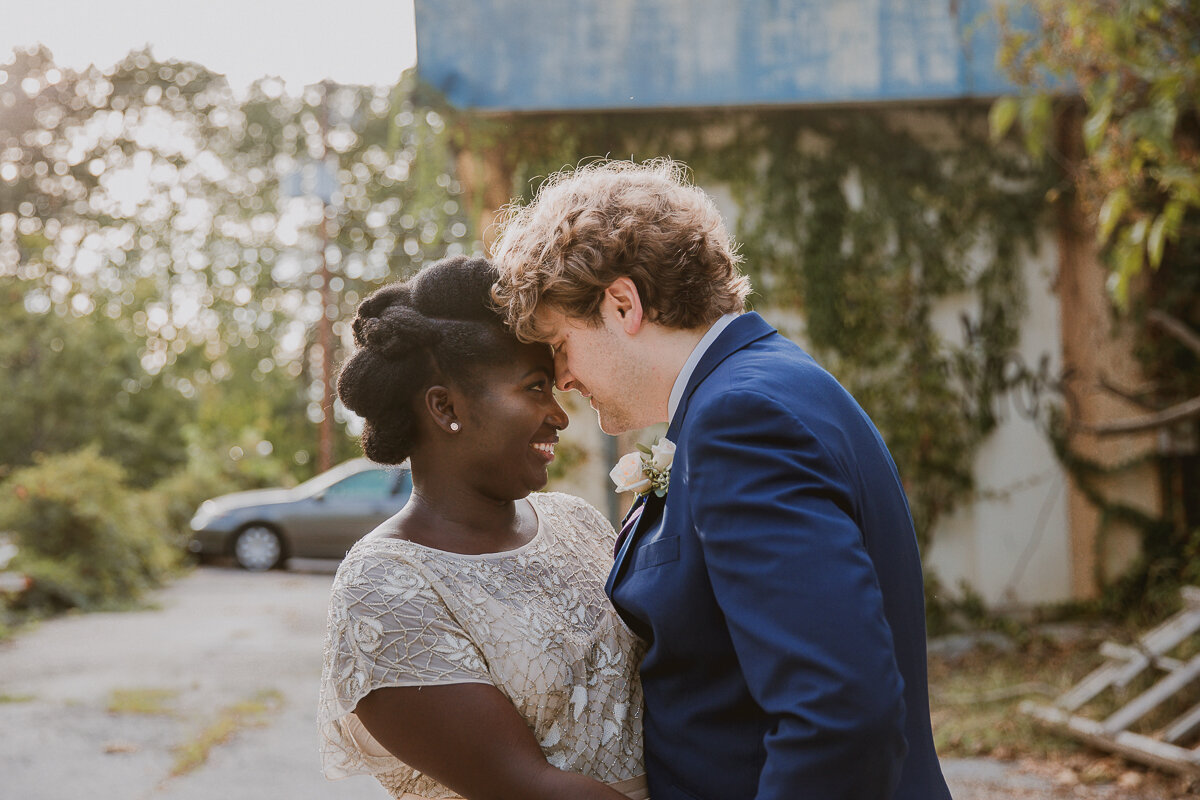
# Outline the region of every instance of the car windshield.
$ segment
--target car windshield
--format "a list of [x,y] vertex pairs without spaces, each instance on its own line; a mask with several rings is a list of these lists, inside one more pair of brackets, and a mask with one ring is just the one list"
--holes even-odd
[[325,497],[350,498],[385,497],[391,494],[395,481],[395,474],[382,469],[370,469],[350,476],[328,487],[325,491]]
[[345,479],[362,474],[371,473],[375,480],[388,482],[390,487],[390,483],[399,467],[382,468],[361,460],[343,463],[298,485],[292,490],[297,497],[308,497],[329,489]]

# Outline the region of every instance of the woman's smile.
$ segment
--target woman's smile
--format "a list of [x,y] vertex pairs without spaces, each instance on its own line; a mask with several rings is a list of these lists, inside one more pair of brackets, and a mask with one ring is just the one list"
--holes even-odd
[[552,462],[555,456],[554,453],[555,440],[548,442],[532,442],[530,446],[536,453],[548,463]]

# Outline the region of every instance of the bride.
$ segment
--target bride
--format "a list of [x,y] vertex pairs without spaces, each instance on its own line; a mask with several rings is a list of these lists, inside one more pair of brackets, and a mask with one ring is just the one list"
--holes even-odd
[[488,300],[495,270],[486,260],[456,257],[429,266],[407,282],[387,285],[363,302],[352,325],[357,349],[341,372],[338,389],[343,403],[365,419],[362,442],[367,456],[378,463],[411,462],[414,490],[409,505],[351,548],[334,579],[328,619],[319,712],[324,772],[330,779],[357,773],[372,773],[395,798],[482,798],[610,800],[646,797],[642,766],[641,690],[635,673],[643,645],[621,622],[603,592],[616,536],[607,521],[587,503],[569,495],[532,493],[544,486],[558,434],[569,422],[553,395],[554,366],[546,345],[519,343],[505,328]]

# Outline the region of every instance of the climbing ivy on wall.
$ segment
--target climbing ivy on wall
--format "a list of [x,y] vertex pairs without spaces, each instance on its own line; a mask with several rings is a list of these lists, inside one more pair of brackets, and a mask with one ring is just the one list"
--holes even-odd
[[[667,156],[689,165],[699,186],[730,193],[739,211],[734,232],[756,290],[751,300],[758,309],[799,312],[804,330],[789,330],[846,385],[873,418],[892,451],[907,488],[920,537],[926,543],[936,520],[973,492],[972,465],[978,446],[996,423],[992,403],[1005,388],[1004,359],[1016,342],[1026,296],[1018,262],[1033,248],[1047,185],[1046,174],[1032,167],[1027,157],[989,142],[985,105],[897,110],[779,110],[458,118],[455,122],[464,141],[498,159],[513,177],[512,196],[529,199],[543,178],[561,168],[600,157],[645,159]],[[934,329],[935,306],[959,299],[970,335],[949,341]]]
[[[1200,19],[1196,3],[1173,0],[1023,0],[994,4],[1002,34],[999,60],[1021,91],[996,102],[991,112],[997,135],[1013,128],[1021,133],[1031,154],[1052,157],[1064,166],[1066,211],[1095,233],[1105,267],[1116,324],[1132,337],[1145,381],[1121,389],[1101,380],[1099,389],[1142,409],[1118,420],[1090,420],[1075,414],[1066,419],[1061,442],[1054,442],[1074,484],[1099,512],[1095,576],[1105,610],[1160,617],[1179,602],[1178,587],[1200,581],[1200,457],[1195,443],[1200,435],[1200,235],[1200,58]],[[1151,463],[1158,472],[1161,512],[1151,515],[1128,507],[1114,489],[1130,470],[1144,470]],[[1104,576],[1104,543],[1114,522],[1140,532],[1140,557],[1113,582]],[[1136,447],[1130,435],[1158,437],[1143,457],[1127,463],[1103,465],[1083,456],[1095,436],[1112,437]]]

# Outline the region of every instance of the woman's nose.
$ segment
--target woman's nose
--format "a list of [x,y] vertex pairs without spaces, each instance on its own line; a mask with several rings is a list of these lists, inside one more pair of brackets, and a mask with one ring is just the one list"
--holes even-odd
[[547,420],[559,430],[567,428],[569,424],[569,418],[558,399],[551,394],[551,403],[553,408],[547,416]]

